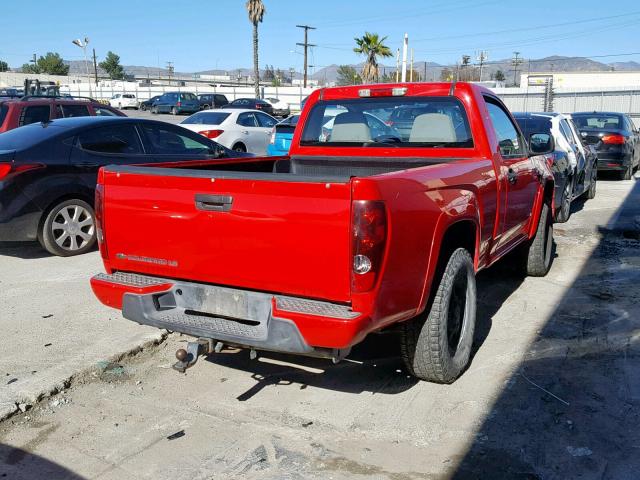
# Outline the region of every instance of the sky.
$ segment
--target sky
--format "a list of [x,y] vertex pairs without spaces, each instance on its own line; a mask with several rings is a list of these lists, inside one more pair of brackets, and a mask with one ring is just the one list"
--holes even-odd
[[[587,56],[606,63],[632,60],[640,62],[640,3],[635,0],[617,0],[614,5],[598,0],[545,0],[527,1],[469,0],[314,0],[264,0],[266,14],[260,27],[260,66],[272,65],[276,68],[302,70],[302,48],[295,43],[303,41],[303,31],[295,25],[306,24],[317,28],[309,32],[309,42],[318,45],[311,49],[309,63],[317,70],[327,65],[357,63],[362,60],[353,52],[354,38],[368,31],[387,37],[386,44],[395,52],[402,44],[404,33],[408,34],[415,61],[430,61],[442,64],[454,64],[464,53],[474,57],[479,50],[488,50],[489,61],[511,57],[518,50],[524,58],[539,58],[552,55]],[[229,69],[252,66],[252,30],[246,14],[245,0],[111,0],[107,2],[92,0],[24,0],[3,5],[0,35],[0,59],[8,62],[11,67],[19,67],[35,54],[41,55],[49,51],[59,52],[66,60],[83,60],[82,50],[70,42],[75,38],[90,37],[89,48],[95,48],[100,62],[110,49],[120,56],[122,65],[164,66],[171,60],[177,73],[215,69]],[[385,64],[394,65],[395,59],[386,59]]]

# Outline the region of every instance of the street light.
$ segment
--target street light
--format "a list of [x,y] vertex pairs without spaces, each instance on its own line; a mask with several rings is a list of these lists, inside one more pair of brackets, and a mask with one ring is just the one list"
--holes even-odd
[[89,42],[89,38],[85,36],[84,42],[80,39],[76,39],[72,41],[73,44],[83,49],[85,62],[85,69],[87,77],[87,80],[89,88],[89,96],[92,97],[91,83],[87,55],[87,46]]

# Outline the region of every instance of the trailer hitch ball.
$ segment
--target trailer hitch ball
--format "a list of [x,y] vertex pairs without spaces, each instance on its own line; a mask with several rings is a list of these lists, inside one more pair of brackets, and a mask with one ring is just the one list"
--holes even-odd
[[178,349],[175,354],[177,360],[181,362],[184,362],[187,358],[188,354],[186,350],[181,348],[182,349]]

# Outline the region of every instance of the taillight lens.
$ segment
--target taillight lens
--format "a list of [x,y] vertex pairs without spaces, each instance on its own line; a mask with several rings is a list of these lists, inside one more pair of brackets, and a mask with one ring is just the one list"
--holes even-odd
[[275,144],[276,136],[276,129],[274,126],[272,129],[270,140],[270,144]]
[[11,171],[12,169],[12,164],[6,163],[2,164],[0,164],[0,180],[4,179]]
[[[101,182],[96,185],[95,196],[95,200],[94,209],[95,213],[96,233],[100,252],[103,259],[108,259],[108,254],[104,226],[104,186]],[[98,182],[104,177],[100,170]]]
[[198,132],[200,134],[210,139],[213,139],[218,137],[225,131],[223,130],[207,130]]
[[610,134],[608,135],[604,135],[602,138],[602,142],[605,144],[614,144],[619,145],[624,144],[626,139],[623,135],[615,134]]
[[382,266],[387,238],[387,217],[384,202],[380,201],[355,201],[353,205],[352,218],[352,291],[357,293],[371,290],[375,285]]

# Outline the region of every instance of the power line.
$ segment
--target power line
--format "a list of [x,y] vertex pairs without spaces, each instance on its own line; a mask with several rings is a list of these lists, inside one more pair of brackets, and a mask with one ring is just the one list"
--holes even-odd
[[523,62],[523,58],[519,58],[520,52],[516,51],[515,50],[511,63],[513,67],[514,77],[513,76],[513,81],[514,87],[517,83],[516,80],[518,68]]
[[317,28],[306,25],[296,25],[296,27],[304,29],[304,43],[296,43],[296,45],[304,47],[304,68],[303,85],[305,89],[307,87],[308,69],[308,47],[315,47],[316,45],[308,43],[308,30],[314,30]]

